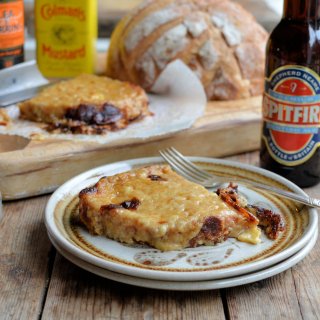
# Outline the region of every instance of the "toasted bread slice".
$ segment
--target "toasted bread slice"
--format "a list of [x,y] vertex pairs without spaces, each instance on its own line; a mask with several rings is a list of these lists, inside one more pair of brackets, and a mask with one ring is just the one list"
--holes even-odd
[[21,118],[33,121],[50,124],[49,128],[53,130],[77,133],[99,134],[109,130],[124,129],[130,122],[144,117],[150,114],[148,107],[148,97],[142,88],[133,84],[95,75],[83,74],[73,79],[60,82],[42,90],[39,94],[31,99],[19,104]]
[[166,165],[154,165],[107,177],[102,178],[92,187],[82,190],[79,195],[80,200],[79,207],[80,219],[92,234],[104,235],[112,239],[131,244],[138,242],[145,243],[164,251],[181,249],[187,247],[195,247],[201,245],[211,245],[222,241],[229,237],[234,237],[240,240],[255,244],[260,241],[260,230],[258,226],[259,220],[247,210],[238,210],[226,203],[216,194],[199,185],[186,180],[174,172]]

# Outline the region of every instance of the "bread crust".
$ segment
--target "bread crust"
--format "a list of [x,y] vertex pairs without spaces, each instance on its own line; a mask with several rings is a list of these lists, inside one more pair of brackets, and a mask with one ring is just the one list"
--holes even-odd
[[228,100],[245,98],[261,94],[263,90],[263,78],[265,58],[265,47],[267,39],[267,32],[256,22],[255,18],[238,4],[228,0],[170,0],[164,1],[150,0],[145,2],[121,21],[112,35],[110,48],[108,52],[107,67],[107,75],[113,78],[131,81],[140,85],[147,90],[150,90],[160,74],[167,64],[176,59],[181,59],[190,67],[201,80],[209,100]]
[[0,109],[0,126],[7,126],[10,122],[10,118],[5,110]]

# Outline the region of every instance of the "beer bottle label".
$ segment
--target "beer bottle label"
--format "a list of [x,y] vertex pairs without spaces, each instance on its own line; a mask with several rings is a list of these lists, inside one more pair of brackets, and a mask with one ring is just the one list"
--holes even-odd
[[263,100],[263,117],[264,123],[262,136],[265,141],[267,147],[270,155],[278,162],[287,166],[295,166],[303,163],[310,159],[320,145],[320,136],[319,132],[320,122],[320,76],[309,68],[292,65],[288,65],[283,67],[276,69],[265,82],[265,90]]
[[15,60],[19,61],[23,60],[24,27],[24,17],[23,0],[17,1],[0,1],[0,69],[12,66],[15,62]]

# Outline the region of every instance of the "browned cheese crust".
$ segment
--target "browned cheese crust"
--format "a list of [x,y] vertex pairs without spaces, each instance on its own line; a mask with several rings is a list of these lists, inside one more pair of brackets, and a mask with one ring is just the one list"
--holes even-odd
[[227,188],[219,189],[217,192],[221,199],[237,210],[241,211],[244,214],[253,214],[259,221],[259,225],[264,229],[266,234],[270,239],[274,239],[278,238],[279,234],[285,230],[285,225],[283,220],[280,214],[264,208],[248,204],[245,199],[241,198],[238,193],[238,186],[234,183],[230,183]]
[[6,112],[5,110],[0,109],[0,126],[7,126],[10,122],[10,118]]
[[228,237],[234,237],[242,241],[253,243],[259,243],[260,230],[257,226],[259,221],[255,216],[246,211],[237,210],[220,199],[218,195],[209,191],[201,186],[186,180],[171,170],[169,166],[163,165],[154,165],[107,177],[102,178],[92,187],[82,190],[79,195],[79,214],[81,220],[91,233],[106,236],[112,239],[131,244],[138,242],[145,243],[163,251],[181,249],[187,247],[195,247],[201,245],[211,245],[223,241]]
[[73,79],[57,83],[43,90],[35,97],[19,104],[21,118],[29,120],[49,124],[46,128],[50,131],[61,132],[67,132],[87,134],[99,134],[110,131],[126,128],[130,122],[144,117],[150,114],[148,107],[148,100],[147,96],[142,88],[127,82],[123,82],[93,75],[83,74]]
[[177,59],[184,61],[200,79],[204,87],[209,100],[228,100],[245,98],[262,94],[263,89],[265,54],[265,49],[267,38],[267,32],[256,21],[254,17],[237,3],[227,0],[145,0],[137,9],[123,18],[112,35],[107,64],[107,75],[113,78],[130,81],[138,84],[149,91],[168,63]]

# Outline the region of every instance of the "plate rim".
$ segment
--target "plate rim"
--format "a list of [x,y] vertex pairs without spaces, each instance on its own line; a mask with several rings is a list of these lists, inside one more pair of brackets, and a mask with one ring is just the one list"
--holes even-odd
[[[143,278],[150,279],[163,279],[163,272],[167,279],[173,281],[194,281],[223,278],[227,276],[234,276],[251,272],[264,268],[280,261],[284,260],[298,251],[309,241],[318,225],[318,214],[315,208],[308,208],[309,220],[309,224],[304,235],[295,243],[282,251],[264,259],[242,265],[228,271],[228,268],[221,270],[188,271],[181,273],[173,271],[141,269],[138,267],[119,264],[113,261],[100,258],[80,248],[63,236],[52,219],[52,224],[50,221],[50,215],[53,216],[55,205],[61,201],[65,195],[64,189],[69,189],[78,181],[82,181],[91,177],[103,175],[103,171],[106,171],[127,169],[134,165],[142,165],[154,163],[165,163],[161,157],[146,157],[114,162],[88,170],[70,179],[60,186],[51,196],[46,205],[44,219],[47,230],[51,235],[64,249],[86,261],[97,266],[114,272],[132,275]],[[272,172],[249,164],[228,160],[205,157],[187,157],[192,161],[204,162],[216,164],[220,164],[247,170],[253,172],[259,173],[285,185],[296,192],[306,195],[303,190],[290,181]]]
[[249,284],[269,278],[285,271],[292,267],[304,259],[313,249],[318,239],[318,227],[314,233],[309,243],[293,255],[282,261],[276,264],[254,272],[233,277],[191,282],[190,281],[180,282],[141,278],[115,272],[101,268],[81,259],[77,256],[73,256],[71,252],[66,252],[56,244],[48,233],[48,236],[53,245],[62,256],[69,261],[80,268],[94,274],[107,279],[129,285],[152,289],[163,290],[188,291],[214,290],[234,287]]

